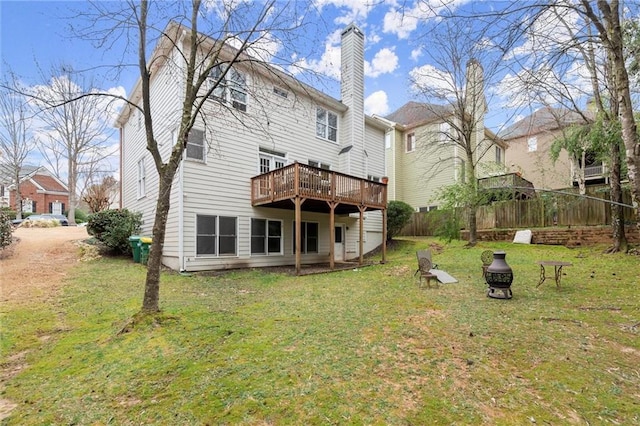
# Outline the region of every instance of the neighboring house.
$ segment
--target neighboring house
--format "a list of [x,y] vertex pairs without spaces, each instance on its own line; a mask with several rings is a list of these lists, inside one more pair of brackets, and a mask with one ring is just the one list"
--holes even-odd
[[[56,177],[44,167],[24,166],[21,171],[20,176],[20,190],[22,201],[22,213],[43,213],[64,214],[69,204],[69,191],[67,185]],[[15,209],[16,201],[16,191],[10,168],[5,165],[0,165],[0,206]]]
[[[561,150],[555,163],[551,157],[551,147],[555,139],[562,137],[564,131],[572,125],[586,124],[584,116],[580,114],[569,110],[549,107],[544,107],[503,130],[499,134],[509,145],[506,164],[509,171],[520,173],[522,177],[533,183],[536,189],[559,189],[573,186],[576,181],[576,168],[566,150]],[[585,177],[587,184],[604,183],[606,170],[601,162],[588,158],[586,162]]]
[[[441,202],[438,198],[441,188],[465,180],[466,156],[461,147],[453,141],[454,136],[450,125],[453,121],[454,113],[452,107],[413,102],[409,102],[385,118],[389,121],[385,142],[387,171],[389,179],[388,195],[390,199],[404,201],[419,211],[436,210]],[[476,153],[482,156],[476,165],[476,173],[478,178],[502,173],[506,146],[496,135],[481,124],[475,134]],[[482,123],[483,119],[478,119],[477,123]]]
[[[241,62],[234,64],[227,74],[227,83],[216,90],[191,132],[182,163],[174,181],[162,257],[163,264],[175,270],[192,271],[233,268],[332,262],[355,258],[383,244],[385,233],[386,185],[379,183],[384,173],[384,147],[385,123],[364,115],[364,34],[352,24],[342,33],[342,102],[330,97],[264,64]],[[121,206],[143,214],[143,234],[151,235],[158,189],[158,177],[146,144],[143,120],[138,110],[125,106],[117,121],[121,134]],[[151,101],[157,140],[166,159],[175,140],[180,120],[181,95],[185,70],[173,41],[180,45],[179,35],[185,29],[173,23],[164,31],[168,36],[160,41],[150,62],[165,58],[151,76]],[[138,81],[130,97],[131,102],[140,103],[140,85]]]

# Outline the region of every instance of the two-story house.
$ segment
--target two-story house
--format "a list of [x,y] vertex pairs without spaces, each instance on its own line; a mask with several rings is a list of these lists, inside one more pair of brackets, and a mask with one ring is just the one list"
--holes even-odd
[[512,172],[518,172],[521,176],[534,184],[535,188],[546,189],[560,189],[570,187],[577,183],[577,173],[580,167],[584,167],[585,179],[587,183],[604,183],[606,171],[602,163],[590,157],[590,152],[586,153],[584,166],[580,164],[582,159],[572,159],[566,150],[562,149],[559,153],[558,158],[554,161],[551,155],[551,147],[555,140],[563,136],[563,131],[574,125],[586,124],[585,116],[576,112],[564,109],[548,107],[544,107],[516,122],[499,133],[502,138],[509,144],[508,156],[506,164],[508,169]]
[[[227,72],[224,83],[214,91],[191,132],[182,163],[173,184],[162,262],[174,270],[193,271],[231,268],[326,263],[357,258],[386,242],[386,185],[379,181],[384,173],[384,152],[385,122],[364,115],[364,34],[351,24],[342,32],[341,75],[341,100],[335,99],[265,64],[257,67],[255,61],[236,62]],[[143,213],[143,233],[151,235],[158,188],[158,177],[146,144],[141,114],[134,108],[124,107],[117,121],[121,134],[121,202],[123,207]],[[184,28],[172,22],[151,59],[159,61],[151,80],[151,105],[156,134],[164,156],[168,158],[180,122],[181,98],[185,75],[180,36]],[[128,99],[139,105],[141,89],[139,81]],[[221,78],[216,68],[210,78]],[[203,45],[218,42],[209,38]]]
[[[25,166],[21,169],[20,176],[21,211],[24,213],[43,213],[64,214],[65,211],[69,204],[69,191],[67,185],[59,179],[52,173],[44,167],[38,166]],[[0,165],[0,207],[16,208],[16,191],[12,168],[6,165]]]
[[[439,194],[442,188],[460,182],[465,182],[469,159],[463,147],[466,143],[462,142],[455,129],[462,129],[460,114],[453,106],[414,102],[409,102],[385,117],[388,127],[385,137],[386,168],[389,179],[388,195],[390,199],[404,201],[419,211],[427,211],[437,209],[440,203]],[[486,110],[486,102],[481,88],[482,84],[481,68],[477,62],[469,61],[467,79],[477,81],[477,85],[469,83],[467,87],[479,87],[477,94],[473,95],[468,91],[465,99],[469,104],[465,113],[474,115],[467,118],[473,125],[470,137],[470,146],[477,179],[503,173],[506,144],[491,131],[484,126],[484,117]]]
[[[415,102],[409,102],[384,118],[388,126],[385,138],[386,172],[389,178],[388,199],[404,201],[419,211],[436,210],[441,202],[439,195],[442,188],[457,183],[466,182],[469,158],[464,148],[467,144],[456,130],[470,126],[469,144],[476,179],[503,173],[506,144],[484,125],[484,119],[486,112],[486,101],[484,96],[482,68],[478,62],[472,59],[467,63],[466,76],[467,82],[463,99],[458,99],[465,103],[464,108],[454,108],[453,104],[435,104]],[[465,115],[466,125],[462,125],[462,115]]]

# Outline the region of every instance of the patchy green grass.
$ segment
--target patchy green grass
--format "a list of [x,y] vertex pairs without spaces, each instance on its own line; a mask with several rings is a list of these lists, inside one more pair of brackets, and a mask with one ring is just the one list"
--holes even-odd
[[[78,267],[57,304],[6,306],[2,312],[2,349],[4,370],[19,362],[21,371],[7,381],[0,397],[20,404],[5,421],[8,425],[73,424],[343,424],[640,424],[640,257],[601,254],[604,247],[574,249],[494,243],[466,249],[461,241],[446,245],[434,239],[404,240],[389,253],[389,263],[335,273],[300,277],[249,270],[213,277],[166,274],[162,276],[162,316],[141,320],[132,331],[120,333],[141,305],[145,268],[124,260],[101,259]],[[513,300],[488,299],[481,275],[480,253],[487,249],[507,251],[507,261],[514,271]],[[417,286],[415,251],[432,245],[434,262],[461,282],[428,289]],[[551,279],[537,289],[539,259],[570,260],[559,291]]]

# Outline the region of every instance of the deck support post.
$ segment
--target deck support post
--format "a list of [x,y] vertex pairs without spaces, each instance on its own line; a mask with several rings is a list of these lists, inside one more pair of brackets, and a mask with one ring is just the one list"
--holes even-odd
[[335,209],[338,204],[337,202],[327,202],[330,208],[329,228],[330,246],[330,255],[329,253],[330,261],[330,269],[333,270],[335,269]]
[[359,208],[359,265],[362,265],[364,262],[364,252],[363,254],[364,246],[363,238],[364,236],[364,214],[366,207],[361,205],[357,208]]
[[386,208],[382,210],[382,250],[381,263],[386,263],[387,239],[387,210]]
[[305,200],[306,199],[297,196],[293,199],[295,207],[295,265],[296,275],[300,275],[301,267],[301,241],[302,243],[301,234],[301,207]]

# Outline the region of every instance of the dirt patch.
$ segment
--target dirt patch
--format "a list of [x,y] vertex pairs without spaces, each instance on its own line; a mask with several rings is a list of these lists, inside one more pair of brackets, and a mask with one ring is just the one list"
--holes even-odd
[[[13,233],[15,241],[12,245],[0,251],[0,307],[4,308],[9,305],[26,304],[34,301],[51,300],[55,299],[70,268],[78,262],[80,251],[76,243],[89,237],[85,227],[25,228],[19,227]],[[25,360],[26,352],[21,352],[2,359],[0,365],[0,389],[4,388],[4,383],[26,367]],[[0,420],[8,417],[17,404],[5,399],[0,399]]]
[[14,232],[14,236],[18,241],[8,248],[6,253],[0,259],[0,268],[2,272],[0,279],[0,303],[23,303],[37,299],[48,299],[56,294],[63,280],[67,275],[68,269],[78,261],[79,249],[73,242],[89,238],[85,227],[25,228],[19,227]]

